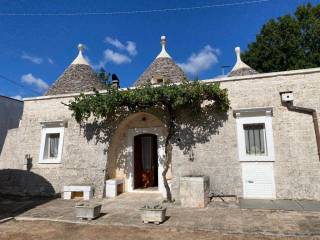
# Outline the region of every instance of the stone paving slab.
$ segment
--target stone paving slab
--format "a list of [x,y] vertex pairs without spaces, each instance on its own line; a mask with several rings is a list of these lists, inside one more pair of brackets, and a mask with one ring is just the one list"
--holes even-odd
[[277,210],[295,211],[303,211],[303,209],[301,205],[295,201],[293,200],[273,200],[273,202]]
[[245,209],[255,209],[274,210],[295,211],[307,211],[320,212],[320,202],[318,201],[304,200],[271,200],[249,199],[241,199],[240,198],[239,203],[240,208]]
[[297,202],[301,205],[304,211],[311,211],[320,212],[320,203],[318,201],[306,200],[298,200]]
[[264,200],[248,199],[240,199],[239,202],[240,208],[245,209],[264,209],[268,210],[272,209],[276,209],[274,204],[273,201],[268,200]]

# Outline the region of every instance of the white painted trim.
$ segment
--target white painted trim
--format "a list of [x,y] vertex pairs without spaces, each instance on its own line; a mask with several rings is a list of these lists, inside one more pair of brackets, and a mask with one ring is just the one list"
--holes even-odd
[[166,194],[166,191],[164,186],[162,174],[163,170],[163,163],[165,160],[165,137],[164,132],[165,132],[163,127],[156,127],[152,128],[139,128],[129,129],[128,131],[127,146],[128,160],[127,158],[128,164],[128,173],[126,181],[127,181],[128,185],[128,192],[133,192],[134,190],[134,137],[138,135],[145,134],[153,134],[157,136],[158,156],[158,190],[165,198]]
[[[237,137],[238,147],[239,161],[275,161],[274,144],[273,140],[272,119],[272,109],[266,108],[264,116],[261,116],[261,108],[258,108],[257,114],[258,116],[253,116],[254,113],[253,108],[249,113],[247,108],[243,113],[241,110],[235,110],[236,120]],[[256,124],[258,123],[264,123],[265,127],[266,141],[266,148],[267,152],[266,155],[257,156],[247,155],[245,149],[245,139],[243,125],[246,124]]]
[[[43,164],[56,164],[61,163],[62,151],[63,147],[64,133],[64,127],[45,127],[45,125],[42,129],[41,134],[41,143],[40,148],[39,159],[38,163]],[[44,159],[43,156],[44,156],[44,152],[46,137],[47,134],[51,134],[49,133],[59,133],[60,135],[58,150],[58,154],[57,158]]]

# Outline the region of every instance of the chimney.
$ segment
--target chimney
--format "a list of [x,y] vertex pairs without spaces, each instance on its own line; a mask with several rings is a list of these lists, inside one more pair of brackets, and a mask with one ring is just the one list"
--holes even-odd
[[120,83],[119,79],[116,74],[112,74],[112,86],[118,89],[119,87],[120,89]]

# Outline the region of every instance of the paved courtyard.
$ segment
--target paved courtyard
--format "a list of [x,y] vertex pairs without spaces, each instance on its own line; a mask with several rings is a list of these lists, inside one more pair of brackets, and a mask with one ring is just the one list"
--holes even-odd
[[[73,208],[78,201],[57,199],[43,203],[25,212],[18,214],[15,218],[18,222],[23,221],[43,221],[58,222],[66,224],[77,223],[87,226],[124,227],[142,229],[140,230],[153,229],[169,231],[192,231],[219,232],[225,234],[236,234],[269,236],[282,237],[310,237],[320,236],[320,213],[309,211],[308,212],[269,210],[263,210],[241,209],[237,204],[233,203],[212,202],[206,209],[198,209],[182,208],[176,205],[168,205],[168,209],[167,213],[168,219],[162,224],[158,226],[151,224],[142,224],[138,210],[144,203],[160,201],[162,197],[155,193],[125,193],[113,199],[94,200],[103,204],[102,212],[102,216],[95,220],[91,221],[80,220],[75,217]],[[11,222],[7,222],[3,226],[10,226]]]
[[11,221],[0,225],[0,239],[3,240],[210,240],[273,240],[286,239],[284,240],[320,239],[316,237],[301,237],[276,236],[256,234],[227,234],[219,232],[210,231],[166,229],[155,227],[140,228],[134,227],[109,226],[100,225],[63,223],[61,222],[39,221]]

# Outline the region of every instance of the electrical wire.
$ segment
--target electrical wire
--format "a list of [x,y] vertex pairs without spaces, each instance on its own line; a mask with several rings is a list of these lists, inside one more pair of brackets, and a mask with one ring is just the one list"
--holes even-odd
[[86,16],[109,15],[119,15],[140,14],[151,13],[174,12],[179,11],[196,10],[214,8],[221,7],[236,6],[254,4],[269,2],[271,0],[253,0],[249,1],[245,1],[230,3],[215,4],[199,6],[188,7],[170,8],[159,9],[141,10],[124,11],[102,12],[73,12],[67,13],[69,12],[61,13],[12,13],[0,12],[0,16]]

